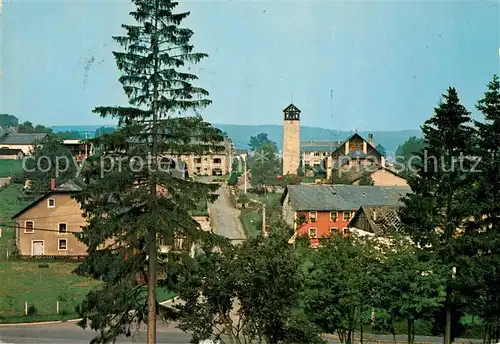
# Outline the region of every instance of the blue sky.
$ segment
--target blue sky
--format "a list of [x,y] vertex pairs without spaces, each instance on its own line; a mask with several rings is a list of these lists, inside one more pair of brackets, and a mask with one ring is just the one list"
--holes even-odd
[[[184,24],[195,31],[193,41],[199,51],[207,53],[211,56],[193,69],[200,77],[199,84],[210,92],[213,104],[203,112],[205,119],[215,123],[242,124],[282,124],[282,111],[292,100],[302,111],[302,124],[343,130],[383,130],[416,129],[429,117],[440,96],[448,86],[456,87],[464,104],[471,110],[493,74],[499,72],[500,24],[500,8],[497,1],[422,1],[418,2],[344,1],[181,1],[180,9],[191,10],[191,15]],[[15,115],[21,119],[48,125],[78,125],[107,123],[90,112],[97,105],[124,105],[126,101],[117,79],[119,75],[110,51],[116,48],[110,36],[122,33],[120,24],[132,22],[128,14],[132,4],[122,1],[37,1],[3,0],[1,41],[0,112]]]

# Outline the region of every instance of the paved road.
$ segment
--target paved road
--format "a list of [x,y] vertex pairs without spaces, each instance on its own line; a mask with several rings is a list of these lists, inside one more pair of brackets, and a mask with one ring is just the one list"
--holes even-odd
[[[234,207],[229,197],[229,191],[227,187],[221,186],[218,190],[218,198],[214,203],[210,205],[210,215],[212,219],[213,229],[215,233],[233,239],[244,239],[245,237],[240,219],[239,220],[240,211]],[[234,240],[235,243],[242,242],[239,240]]]
[[[91,339],[95,337],[96,333],[89,330],[84,330],[78,327],[73,323],[57,323],[48,325],[6,326],[0,325],[0,344],[64,344],[88,344]],[[191,338],[190,335],[184,333],[178,329],[173,324],[167,325],[159,323],[157,329],[157,344],[188,344]],[[388,335],[377,335],[369,334],[365,336],[365,343],[380,344],[393,344],[392,336]],[[121,338],[117,340],[117,344],[145,343],[146,332],[142,330],[136,334],[134,338]],[[442,343],[443,339],[440,337],[430,337],[418,336],[415,338],[417,343]],[[454,343],[461,344],[479,344],[481,340],[456,339]],[[405,335],[398,335],[396,338],[398,344],[405,344],[407,339]],[[326,338],[328,343],[340,344],[338,340],[330,338]],[[356,336],[356,343],[358,343],[358,334]]]
[[[25,344],[88,344],[92,338],[96,337],[96,333],[90,330],[84,330],[78,327],[73,323],[59,323],[48,325],[32,325],[26,326],[4,327],[0,326],[0,343]],[[173,327],[159,324],[157,334],[158,332],[157,344],[184,344],[190,342],[190,336]],[[121,338],[116,342],[119,344],[145,343],[146,332],[142,331],[136,334],[134,338]]]

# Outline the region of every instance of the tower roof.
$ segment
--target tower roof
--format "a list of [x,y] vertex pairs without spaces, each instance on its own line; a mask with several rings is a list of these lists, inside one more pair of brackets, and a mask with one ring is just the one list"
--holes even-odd
[[283,111],[284,112],[296,112],[300,113],[301,112],[294,104],[290,104],[290,105],[286,107]]

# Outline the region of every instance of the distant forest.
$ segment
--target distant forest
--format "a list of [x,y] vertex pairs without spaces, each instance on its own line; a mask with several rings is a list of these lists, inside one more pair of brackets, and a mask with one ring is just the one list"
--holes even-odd
[[58,131],[56,132],[51,128],[38,124],[36,125],[28,121],[20,122],[18,118],[15,116],[7,114],[0,114],[0,128],[7,130],[13,131],[19,133],[52,133],[61,138],[62,139],[84,139],[96,137],[101,135],[101,134],[114,131],[116,129],[113,127],[107,127],[103,126],[99,128],[92,132],[77,130]]

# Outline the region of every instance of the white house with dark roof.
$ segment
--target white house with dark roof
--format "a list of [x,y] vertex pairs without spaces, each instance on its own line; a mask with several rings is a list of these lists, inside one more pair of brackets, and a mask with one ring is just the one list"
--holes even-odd
[[46,137],[47,133],[33,133],[29,134],[21,133],[15,133],[0,131],[0,148],[5,149],[17,149],[21,150],[24,155],[28,154],[34,149],[34,145]]

